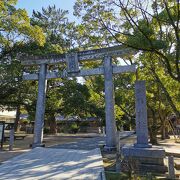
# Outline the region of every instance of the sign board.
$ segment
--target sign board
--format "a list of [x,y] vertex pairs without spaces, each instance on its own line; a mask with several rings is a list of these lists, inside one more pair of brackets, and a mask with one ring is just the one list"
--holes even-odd
[[76,53],[71,53],[66,55],[67,70],[68,73],[75,73],[79,72],[79,67],[78,58],[78,54]]
[[0,137],[1,149],[3,147],[4,135],[5,122],[4,121],[0,121]]

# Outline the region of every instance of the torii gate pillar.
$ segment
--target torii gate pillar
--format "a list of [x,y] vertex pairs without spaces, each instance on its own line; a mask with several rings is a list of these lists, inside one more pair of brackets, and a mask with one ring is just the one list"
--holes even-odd
[[108,56],[107,56],[105,57],[104,58],[104,70],[105,88],[105,104],[106,128],[106,144],[105,149],[110,150],[116,148],[116,133],[117,129],[116,128],[116,124],[114,114],[114,93],[113,76],[113,71],[112,62],[112,58]]
[[32,146],[33,148],[43,146],[42,144],[43,136],[44,119],[45,109],[45,98],[46,94],[47,80],[46,81],[47,65],[45,64],[41,64],[40,67],[38,78],[38,92],[36,108],[35,120],[34,131],[34,137]]

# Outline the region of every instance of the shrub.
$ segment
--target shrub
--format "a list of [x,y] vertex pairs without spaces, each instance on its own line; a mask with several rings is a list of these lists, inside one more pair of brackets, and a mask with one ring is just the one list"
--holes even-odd
[[77,123],[72,123],[70,127],[70,131],[73,133],[77,133],[79,129],[79,125],[78,127]]

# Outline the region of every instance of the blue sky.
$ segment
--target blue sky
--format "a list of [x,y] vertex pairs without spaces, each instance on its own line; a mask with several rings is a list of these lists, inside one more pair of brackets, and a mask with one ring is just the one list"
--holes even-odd
[[15,7],[26,9],[30,17],[32,14],[33,9],[37,11],[41,11],[42,7],[46,7],[50,5],[54,5],[55,4],[57,8],[63,9],[64,10],[68,10],[69,12],[69,16],[68,16],[70,21],[74,21],[76,19],[73,16],[73,6],[75,2],[75,0],[18,0],[17,6]]

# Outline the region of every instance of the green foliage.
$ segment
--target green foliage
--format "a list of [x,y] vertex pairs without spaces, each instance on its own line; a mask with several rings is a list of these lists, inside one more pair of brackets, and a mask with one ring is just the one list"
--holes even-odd
[[59,93],[61,94],[62,100],[62,113],[67,116],[68,115],[73,116],[84,117],[88,116],[89,102],[88,103],[90,96],[88,89],[86,85],[84,85],[77,83],[75,79],[73,80],[64,80],[60,87],[59,88]]
[[[42,54],[52,54],[63,53],[69,50],[73,45],[73,39],[72,34],[75,28],[74,23],[69,22],[67,17],[68,11],[63,10],[61,9],[57,9],[55,5],[53,6],[49,6],[45,9],[46,8],[42,8],[42,12],[34,11],[33,10],[33,15],[31,19],[31,24],[36,25],[42,27],[46,37],[46,43],[44,47],[40,49],[38,50],[40,50]],[[37,47],[32,48],[35,50],[36,48]]]
[[45,127],[43,131],[45,135],[46,134],[49,134],[50,133],[50,129],[47,127]]
[[[16,0],[12,1],[0,1],[0,51],[1,58],[0,69],[0,104],[12,109],[16,109],[19,105],[29,113],[29,119],[34,120],[37,91],[37,82],[22,82],[22,74],[24,70],[17,57],[19,54],[42,55],[56,54],[65,53],[70,51],[105,47],[117,44],[123,44],[138,50],[139,54],[135,57],[129,56],[123,58],[129,63],[136,63],[139,69],[139,79],[147,80],[147,91],[148,113],[150,128],[157,130],[170,113],[175,112],[178,116],[179,108],[179,81],[180,77],[179,70],[180,49],[179,36],[179,4],[174,0],[168,1],[137,1],[129,0],[131,1],[77,0],[74,7],[75,11],[75,15],[82,18],[82,23],[77,25],[73,22],[69,22],[67,16],[68,12],[57,8],[54,5],[47,8],[42,8],[42,12],[34,12],[31,21],[24,10],[15,8]],[[104,103],[104,80],[102,76],[95,77],[89,77],[85,79],[85,84],[81,84],[77,83],[77,79],[58,80],[49,80],[47,88],[46,109],[46,120],[51,121],[58,113],[67,116],[77,116],[81,118],[94,116],[105,120]],[[134,91],[135,75],[123,74],[114,77],[115,99],[115,117],[119,128],[123,125],[133,125],[135,115],[134,104]],[[82,64],[87,68],[92,68],[102,66],[102,60],[96,63],[92,62],[86,62]],[[48,70],[53,71],[59,69],[64,69],[65,65],[53,67],[50,65]],[[36,68],[32,67],[26,69],[30,72],[36,71]],[[118,65],[118,59],[113,60]]]
[[106,171],[105,173],[106,177],[107,180],[127,180],[128,178],[128,176],[127,175],[123,173],[119,173],[111,172]]
[[35,41],[38,45],[42,46],[45,42],[45,40],[42,29],[38,26],[33,26],[30,24],[30,20],[28,16],[26,11],[22,9],[17,9],[13,6],[15,5],[17,1],[1,1],[0,4],[0,48],[12,48],[13,44],[16,43],[20,44],[23,43],[27,42],[27,40],[31,40]]
[[15,109],[22,105],[26,105],[26,101],[27,85],[28,83],[22,81],[23,68],[18,60],[17,56],[22,53],[22,48],[26,43],[33,42],[39,46],[43,46],[45,39],[42,29],[38,26],[33,26],[30,24],[30,20],[25,10],[14,8],[17,1],[9,0],[7,1],[1,1],[0,4],[0,92],[1,90],[0,99],[0,106],[3,108]]
[[30,122],[26,119],[22,119],[21,121],[20,119],[20,123],[26,125]]
[[79,125],[78,127],[77,123],[72,123],[70,126],[70,131],[73,133],[77,133],[79,129]]
[[168,116],[173,112],[174,112],[178,115],[179,108],[180,110],[179,103],[179,96],[180,98],[179,89],[179,83],[176,81],[171,79],[163,69],[163,68],[159,62],[157,56],[151,53],[144,53],[139,57],[141,65],[141,67],[139,70],[139,77],[144,80],[146,80],[147,96],[148,115],[149,125],[149,130],[152,144],[153,143],[157,143],[157,139],[156,138],[158,131],[162,130],[164,127],[165,122]]
[[[131,0],[129,1],[113,1],[93,0],[95,1],[78,0],[74,7],[75,15],[82,19],[82,22],[78,29],[81,35],[82,42],[80,45],[84,47],[101,47],[116,44],[122,44],[135,49],[140,53],[134,57],[124,57],[124,59],[129,59],[131,63],[136,63],[138,67],[138,78],[146,81],[149,128],[151,141],[156,136],[157,132],[163,129],[167,117],[172,113],[175,113],[178,117],[180,112],[179,99],[180,95],[179,93],[180,85],[179,87],[180,76],[179,61],[180,57],[179,24],[180,20],[179,11],[179,4],[176,0],[166,1],[156,0],[158,1],[151,1],[145,0],[135,1]],[[125,125],[132,125],[135,120],[134,99],[134,90],[135,76],[127,75],[115,77],[115,104],[117,126],[121,127],[123,123]],[[89,89],[90,87],[91,98],[99,107],[104,108],[103,85],[103,78],[97,77],[99,78],[93,78],[87,79],[86,83]]]
[[[180,56],[179,25],[179,4],[174,0],[170,2],[168,1],[153,1],[151,2],[147,0],[133,1],[134,0],[126,1],[121,0],[119,1],[110,1],[96,0],[90,3],[84,0],[78,0],[74,7],[75,15],[82,18],[82,23],[84,27],[81,26],[84,32],[88,31],[88,39],[83,43],[89,43],[94,46],[94,43],[91,43],[91,39],[95,34],[98,41],[95,42],[100,46],[104,45],[104,43],[110,44],[119,43],[124,44],[135,49],[140,50],[152,52],[156,54],[163,65],[164,70],[168,73],[171,78],[179,82],[180,78],[179,62]],[[168,58],[171,53],[172,58]]]

